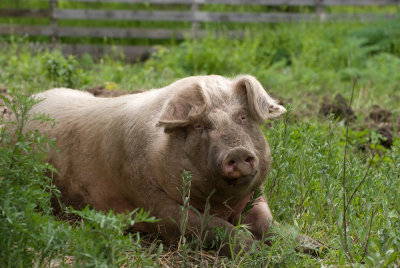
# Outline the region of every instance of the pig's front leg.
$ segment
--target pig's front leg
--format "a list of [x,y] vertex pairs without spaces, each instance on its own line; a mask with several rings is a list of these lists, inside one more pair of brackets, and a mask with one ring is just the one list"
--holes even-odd
[[[242,220],[241,222],[249,226],[249,229],[256,239],[260,240],[264,237],[272,235],[270,228],[272,226],[276,226],[279,224],[273,220],[272,214],[268,205],[264,197],[260,197],[254,201],[253,206],[245,215],[242,215]],[[235,223],[238,222],[240,214],[236,216],[238,217],[234,221]]]
[[[216,240],[217,236],[216,228],[224,229],[226,236],[222,238],[221,245],[221,255],[230,256],[231,254],[230,237],[237,235],[239,243],[232,249],[235,254],[239,253],[244,246],[244,250],[249,249],[254,241],[252,238],[242,235],[237,232],[232,224],[225,220],[216,216],[207,216],[211,217],[208,222],[207,226],[202,226],[204,223],[200,217],[205,217],[203,214],[199,215],[190,209],[187,214],[183,217],[180,213],[180,204],[164,195],[157,208],[151,209],[152,215],[161,220],[153,225],[157,232],[162,236],[163,240],[169,244],[175,244],[178,242],[181,235],[181,231],[179,225],[182,220],[186,222],[186,226],[185,236],[189,237],[194,235],[194,236],[198,237],[210,245]],[[202,227],[206,232],[203,233],[203,237],[200,237],[200,231]]]
[[[274,221],[270,210],[268,205],[264,197],[259,197],[253,204],[254,206],[249,211],[246,215],[242,215],[242,223],[247,224],[250,228],[250,230],[255,237],[255,238],[260,240],[264,238],[275,234],[271,233],[270,227],[280,225],[275,221]],[[327,248],[321,243],[307,236],[298,234],[296,238],[297,244],[296,250],[302,252],[307,253],[313,255],[319,255],[320,251]],[[266,242],[268,243],[268,239]]]

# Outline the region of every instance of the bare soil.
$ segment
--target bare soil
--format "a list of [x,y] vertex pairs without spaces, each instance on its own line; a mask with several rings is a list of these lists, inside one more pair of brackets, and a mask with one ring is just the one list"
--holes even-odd
[[[376,129],[378,133],[382,135],[385,139],[381,139],[381,143],[384,147],[389,148],[393,145],[394,128],[394,124],[396,124],[393,120],[393,114],[389,111],[384,109],[377,105],[372,106],[368,119],[367,120],[368,127],[371,128]],[[400,122],[396,122],[398,126]]]
[[[11,111],[4,105],[4,101],[1,97],[0,100],[0,128],[3,126],[1,122],[2,120],[6,121],[11,115]],[[0,88],[0,96],[3,96],[7,98],[8,99],[10,99],[10,95],[8,93],[8,89],[6,88]]]
[[334,98],[334,100],[330,101],[328,97],[324,97],[319,111],[321,115],[327,116],[332,113],[335,118],[335,119],[340,118],[350,122],[353,122],[356,118],[356,116],[354,110],[349,107],[349,101],[346,100],[341,94],[337,94]]
[[86,90],[94,95],[94,96],[99,97],[107,97],[105,98],[118,97],[124,95],[130,94],[129,92],[121,90],[110,90],[105,88],[107,87],[103,86],[98,86],[91,88],[90,88]]
[[[396,128],[399,132],[400,119],[394,120],[392,112],[381,107],[377,105],[373,105],[365,116],[365,123],[364,123],[355,127],[360,130],[369,129],[373,129],[383,137],[380,140],[381,145],[387,148],[391,147],[393,143],[394,133]],[[322,101],[319,113],[323,116],[327,117],[329,114],[333,114],[336,119],[342,120],[346,120],[346,124],[349,117],[349,124],[353,123],[357,118],[354,111],[349,106],[349,101],[344,98],[341,94],[337,94],[332,101],[329,97],[325,96]],[[399,136],[400,132],[397,133]]]

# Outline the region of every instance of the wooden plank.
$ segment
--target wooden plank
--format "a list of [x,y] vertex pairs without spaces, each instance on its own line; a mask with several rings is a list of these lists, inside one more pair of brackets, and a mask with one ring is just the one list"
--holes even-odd
[[323,0],[323,5],[328,6],[376,6],[395,5],[399,5],[400,1],[398,0]]
[[[49,43],[30,43],[26,45],[33,51],[37,53],[47,50],[52,50],[56,49],[61,50],[64,55],[70,55],[81,56],[86,53],[91,55],[96,58],[100,58],[106,54],[113,55],[119,55],[119,53],[123,53],[126,59],[130,61],[136,61],[148,57],[152,53],[156,51],[155,47],[147,46],[119,46],[101,45],[79,44],[60,44],[56,46]],[[8,47],[10,44],[2,43],[0,41],[0,50]]]
[[[189,38],[193,36],[193,32],[190,30],[179,30],[157,29],[142,29],[130,28],[126,29],[116,28],[103,28],[81,27],[60,27],[56,30],[49,26],[35,26],[15,25],[13,26],[0,24],[0,34],[7,35],[15,34],[18,35],[22,35],[26,34],[34,36],[53,36],[54,31],[56,31],[59,37],[99,37],[122,38],[133,38],[156,39],[167,39],[174,38],[178,40],[182,40],[187,37]],[[242,38],[246,34],[242,31],[230,30],[232,31],[222,31],[220,32],[216,31],[213,33],[217,36],[223,34],[225,34],[233,38]],[[196,35],[200,37],[211,33],[204,30],[197,30]]]
[[54,46],[57,42],[57,30],[58,24],[57,20],[55,16],[55,13],[57,9],[58,5],[58,0],[49,0],[50,16],[50,26],[51,24],[53,35],[52,33],[51,40],[51,41]]
[[89,54],[95,57],[95,58],[99,58],[106,54],[111,54],[118,55],[118,53],[123,53],[126,59],[130,61],[134,61],[139,59],[143,57],[148,57],[152,53],[156,51],[156,49],[150,46],[117,46],[101,45],[79,44],[61,44],[61,50],[64,54],[69,55],[73,55],[80,56],[84,54]]
[[53,28],[50,26],[35,26],[15,25],[0,25],[0,34],[6,35],[17,34],[17,35],[24,34],[32,35],[37,36],[52,36],[53,34]]
[[321,17],[322,20],[331,21],[338,21],[336,22],[345,21],[372,21],[380,19],[393,19],[399,16],[396,14],[387,14],[367,13],[358,13],[348,14],[332,13],[330,14],[323,14],[322,19]]
[[71,2],[101,3],[135,3],[158,4],[185,4],[189,5],[194,4],[216,4],[237,5],[260,5],[269,6],[284,5],[293,6],[314,5],[314,0],[68,0]]
[[64,9],[60,9],[56,11],[56,19],[84,19],[115,20],[126,20],[149,21],[168,21],[183,22],[187,21],[194,22],[210,22],[214,21],[223,22],[272,22],[278,20],[276,19],[282,20],[286,19],[290,20],[295,17],[301,17],[305,14],[275,13],[258,13],[208,12],[174,11],[138,11],[116,10],[86,10]]
[[190,30],[180,30],[158,29],[149,29],[127,28],[116,28],[106,27],[102,28],[88,27],[59,27],[55,29],[51,26],[37,26],[15,25],[12,26],[8,25],[0,25],[0,34],[23,34],[47,36],[52,36],[56,32],[58,37],[99,37],[122,38],[134,38],[157,39],[167,39],[174,38],[180,41],[190,34]]
[[173,37],[179,40],[184,39],[185,35],[189,34],[189,31],[180,30],[158,29],[149,29],[127,28],[99,28],[65,27],[59,27],[58,32],[59,36],[67,36],[90,37],[100,37],[123,38],[132,38],[165,39],[169,39]]
[[[185,4],[190,5],[194,3],[201,4],[215,4],[238,5],[256,5],[275,6],[279,6],[283,5],[288,6],[311,6],[315,5],[316,1],[314,0],[68,0],[71,2],[76,2],[99,3],[103,2],[114,3],[136,3],[159,4]],[[369,5],[373,6],[392,5],[396,5],[400,3],[400,0],[323,0],[323,4],[327,6],[335,5],[356,6],[364,6]]]
[[[63,9],[61,10],[57,10],[56,15],[58,19],[90,19],[113,20],[166,21],[170,21],[181,22],[185,21],[198,22],[241,22],[245,23],[258,22],[277,22],[306,21],[315,20],[320,17],[314,13],[262,13],[240,12],[195,12],[187,11],[183,12],[177,11],[136,11],[114,10],[110,11],[102,10],[83,10]],[[350,17],[354,14],[344,14],[343,17]],[[379,18],[380,14],[374,14]],[[375,16],[372,14],[368,16]]]
[[57,19],[86,19],[93,20],[91,19],[108,20],[133,20],[142,21],[140,20],[149,21],[193,21],[192,16],[193,12],[169,11],[140,11],[118,10],[93,10],[85,9],[87,10],[77,9],[58,9],[55,14]]
[[292,13],[278,13],[280,12],[272,13],[243,13],[239,12],[235,13],[215,12],[200,12],[196,15],[195,19],[203,22],[235,22],[244,23],[267,22],[281,22],[304,21],[317,20],[318,16],[314,13],[310,14]]
[[0,34],[10,34],[8,35],[15,34],[19,34],[38,35],[51,36],[53,33],[53,29],[49,26],[29,26],[21,25],[23,26],[0,25]]
[[309,17],[309,14],[291,13],[260,13],[228,12],[203,12],[159,11],[136,11],[114,10],[110,11],[98,10],[72,10],[64,9],[62,10],[57,10],[56,15],[57,19],[85,19],[118,20],[158,21],[171,21],[182,22],[186,21],[197,22],[257,22],[268,22],[300,20],[301,18]]
[[50,17],[50,11],[46,9],[15,9],[1,8],[0,11],[0,17],[26,17],[35,18]]

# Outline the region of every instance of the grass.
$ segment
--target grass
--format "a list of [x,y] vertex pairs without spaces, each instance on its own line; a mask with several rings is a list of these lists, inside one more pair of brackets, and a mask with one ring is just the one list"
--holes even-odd
[[[36,133],[23,134],[16,128],[8,125],[1,130],[0,149],[0,267],[66,265],[71,262],[77,267],[88,266],[118,267],[123,266],[178,266],[189,265],[223,267],[254,267],[275,266],[291,267],[333,265],[384,267],[400,266],[400,140],[397,135],[400,97],[400,29],[398,21],[379,21],[372,23],[279,24],[266,26],[255,25],[247,28],[247,35],[241,40],[223,37],[216,39],[212,35],[198,40],[188,40],[170,47],[160,46],[158,52],[145,62],[133,64],[126,63],[117,55],[109,55],[98,61],[87,55],[81,58],[67,57],[58,52],[33,52],[33,44],[25,42],[24,38],[13,37],[9,45],[0,52],[0,88],[7,89],[2,95],[12,94],[16,104],[6,104],[23,118],[33,102],[22,95],[62,86],[85,89],[101,85],[111,90],[121,89],[131,91],[161,87],[175,80],[189,75],[216,74],[231,76],[241,73],[249,73],[257,77],[271,94],[283,100],[289,111],[285,118],[261,126],[270,145],[273,159],[271,170],[264,185],[264,192],[275,218],[282,223],[269,247],[259,244],[247,254],[231,258],[219,257],[217,251],[205,249],[198,254],[202,239],[182,240],[179,249],[166,247],[159,239],[125,231],[131,222],[130,216],[96,212],[87,208],[82,211],[68,210],[66,214],[79,219],[70,222],[51,215],[51,193],[58,193],[46,175],[53,168],[43,161],[48,147],[39,145],[55,143]],[[318,115],[323,96],[332,99],[338,92],[350,101],[354,78],[358,77],[352,106],[358,118],[347,127],[343,120]],[[382,146],[383,137],[377,130],[379,126],[370,127],[369,111],[376,104],[392,112],[393,135],[393,144],[389,149]],[[330,246],[329,250],[319,258],[297,253],[294,232],[304,233]],[[183,229],[185,214],[190,207],[188,203],[182,209],[182,221],[178,223]],[[153,221],[146,213],[141,212],[136,220]],[[12,135],[20,140],[16,144],[11,141]],[[191,192],[186,190],[182,191],[184,199]],[[190,185],[186,176],[185,185]]]

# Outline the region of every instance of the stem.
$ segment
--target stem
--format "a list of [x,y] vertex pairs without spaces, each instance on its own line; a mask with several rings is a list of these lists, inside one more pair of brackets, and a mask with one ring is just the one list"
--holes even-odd
[[369,229],[367,234],[365,243],[364,248],[363,258],[360,261],[360,263],[362,263],[364,259],[368,254],[368,246],[370,235],[371,232],[373,219],[376,211],[375,209],[374,211],[372,211],[370,220],[369,225]]
[[333,202],[329,191],[327,193],[328,201],[332,207],[332,212],[333,210],[334,217],[336,220],[336,224],[339,229],[340,225],[338,221],[337,216],[336,210]]
[[365,181],[369,172],[371,165],[372,167],[372,162],[376,154],[375,152],[374,152],[371,159],[370,160],[366,171],[364,175],[364,176],[358,185],[355,189],[347,202],[346,207],[346,211],[349,206],[351,201],[358,190]]
[[[299,210],[301,211],[297,212],[300,214],[303,210],[304,197],[303,192],[304,183],[303,180],[303,176],[302,171],[303,173],[302,165],[302,161],[304,153],[304,148],[303,148],[301,156],[299,158],[299,163],[298,163],[300,167],[299,166],[300,172],[300,202],[299,206],[300,206]],[[304,140],[303,143],[304,145]]]
[[355,86],[357,81],[357,78],[355,78],[353,84],[352,90],[351,97],[347,113],[346,132],[345,149],[343,163],[343,175],[342,179],[343,197],[343,223],[342,221],[343,228],[344,240],[343,242],[344,248],[346,252],[349,256],[352,262],[353,258],[351,254],[348,249],[347,236],[347,222],[346,215],[347,211],[346,198],[346,161],[347,153],[348,141],[349,119],[350,111],[353,99]]
[[181,216],[179,228],[180,228],[181,234],[178,244],[178,250],[180,250],[181,246],[185,245],[186,241],[185,237],[186,229],[186,225],[188,221],[188,217],[190,206],[190,201],[191,179],[191,175],[188,171],[184,171],[182,185],[182,191],[181,193],[182,197]]

